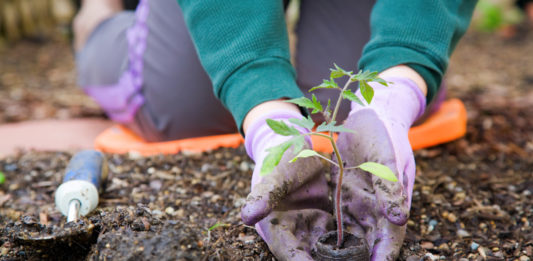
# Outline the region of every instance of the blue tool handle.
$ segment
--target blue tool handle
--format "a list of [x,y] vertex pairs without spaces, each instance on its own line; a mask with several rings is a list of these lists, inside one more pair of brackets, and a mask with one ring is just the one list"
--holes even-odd
[[94,150],[85,150],[77,153],[72,157],[66,169],[64,178],[63,183],[73,180],[81,180],[91,182],[97,189],[100,193],[102,186],[103,181],[107,180],[107,165],[106,160],[104,154],[98,151]]

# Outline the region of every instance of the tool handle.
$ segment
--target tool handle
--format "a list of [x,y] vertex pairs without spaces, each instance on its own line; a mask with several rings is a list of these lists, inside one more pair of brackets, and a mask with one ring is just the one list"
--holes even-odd
[[[102,153],[95,150],[86,150],[77,153],[72,157],[66,169],[63,182],[56,191],[55,196],[55,202],[58,209],[66,216],[78,216],[78,214],[85,216],[98,206],[99,196],[103,186],[103,182],[107,179],[107,163],[105,157]],[[71,213],[70,206],[77,201],[79,208],[78,213]]]
[[104,154],[98,151],[94,150],[85,150],[77,153],[72,157],[66,169],[64,178],[63,183],[73,180],[79,180],[86,181],[92,183],[96,187],[99,192],[101,192],[103,181],[107,180],[107,167],[106,160]]

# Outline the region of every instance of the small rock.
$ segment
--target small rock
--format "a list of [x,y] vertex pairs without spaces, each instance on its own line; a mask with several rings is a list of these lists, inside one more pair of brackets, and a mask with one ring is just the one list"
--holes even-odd
[[472,242],[470,246],[470,247],[472,251],[476,251],[478,248],[479,246],[480,245],[474,242]]
[[165,213],[167,213],[169,215],[173,215],[175,212],[174,208],[170,207],[168,207],[165,209]]
[[4,247],[1,247],[0,250],[0,255],[4,255],[3,256],[7,255],[7,254],[9,251],[9,249]]
[[206,172],[211,169],[211,165],[210,165],[206,163],[202,165],[201,168],[201,172],[205,173]]
[[175,212],[175,216],[179,217],[183,217],[185,215],[185,211],[183,209],[179,209]]
[[447,243],[442,243],[442,244],[438,246],[438,249],[443,250],[447,250],[445,251],[449,250],[449,247]]
[[447,217],[448,221],[452,222],[450,223],[455,223],[457,220],[457,218],[455,214],[451,213],[449,213]]
[[470,261],[466,258],[461,258],[457,261]]
[[524,255],[522,256],[521,256],[519,260],[522,261],[530,261],[530,258]]
[[128,158],[131,160],[137,160],[142,158],[142,154],[140,152],[136,151],[129,151],[128,154]]
[[250,168],[250,166],[247,161],[242,161],[239,167],[239,169],[243,172],[247,172]]
[[425,249],[432,249],[434,248],[434,244],[433,243],[428,241],[425,241],[421,243],[421,247]]
[[161,189],[162,185],[163,184],[161,180],[152,180],[149,185],[151,189],[158,191]]
[[470,237],[470,235],[467,231],[463,229],[459,229],[458,231],[457,229],[457,235],[462,238],[465,237]]
[[150,174],[156,173],[155,172],[155,168],[153,167],[151,167],[147,169],[147,173]]

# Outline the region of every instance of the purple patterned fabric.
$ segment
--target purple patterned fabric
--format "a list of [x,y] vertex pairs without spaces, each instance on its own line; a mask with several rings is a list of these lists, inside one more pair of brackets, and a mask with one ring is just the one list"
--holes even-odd
[[138,6],[135,14],[136,18],[135,24],[127,30],[128,52],[129,63],[127,69],[122,75],[117,83],[112,85],[96,86],[90,86],[84,87],[85,92],[95,100],[106,112],[112,120],[121,123],[131,123],[133,120],[138,109],[144,104],[145,100],[141,92],[143,81],[143,56],[146,49],[146,41],[148,34],[148,28],[146,23],[149,12],[148,0],[141,0]]

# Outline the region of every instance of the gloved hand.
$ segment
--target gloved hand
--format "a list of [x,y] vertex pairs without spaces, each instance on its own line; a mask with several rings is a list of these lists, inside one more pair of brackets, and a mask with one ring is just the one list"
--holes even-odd
[[[292,163],[288,163],[294,156],[291,148],[285,153],[280,162],[273,172],[263,176],[259,175],[262,163],[268,153],[267,149],[285,142],[292,137],[275,134],[266,123],[266,119],[281,120],[286,120],[290,118],[303,118],[299,113],[278,111],[264,116],[253,123],[246,133],[245,146],[249,156],[254,160],[256,165],[252,177],[252,189],[242,210],[241,214],[244,224],[255,225],[258,233],[265,241],[274,255],[281,260],[311,260],[310,251],[319,236],[331,229],[333,224],[329,209],[331,205],[328,198],[328,188],[324,173],[325,173],[324,164],[316,157],[303,158]],[[308,130],[295,126],[301,133],[310,132]],[[306,139],[306,148],[310,147],[310,139]]]
[[[393,83],[386,87],[377,83],[370,83],[374,90],[374,97],[370,105],[364,106],[352,102],[352,108],[344,126],[355,131],[355,133],[340,133],[337,142],[342,159],[346,162],[346,167],[355,166],[368,161],[374,161],[388,166],[398,178],[398,182],[391,182],[358,169],[346,170],[343,182],[343,196],[341,201],[343,212],[343,221],[346,231],[367,239],[372,260],[395,260],[403,243],[411,203],[411,199],[416,169],[413,153],[408,138],[408,131],[413,122],[422,115],[425,109],[425,98],[422,92],[415,83],[405,78],[395,78],[384,79]],[[333,183],[337,182],[338,170],[334,168],[332,179]]]

